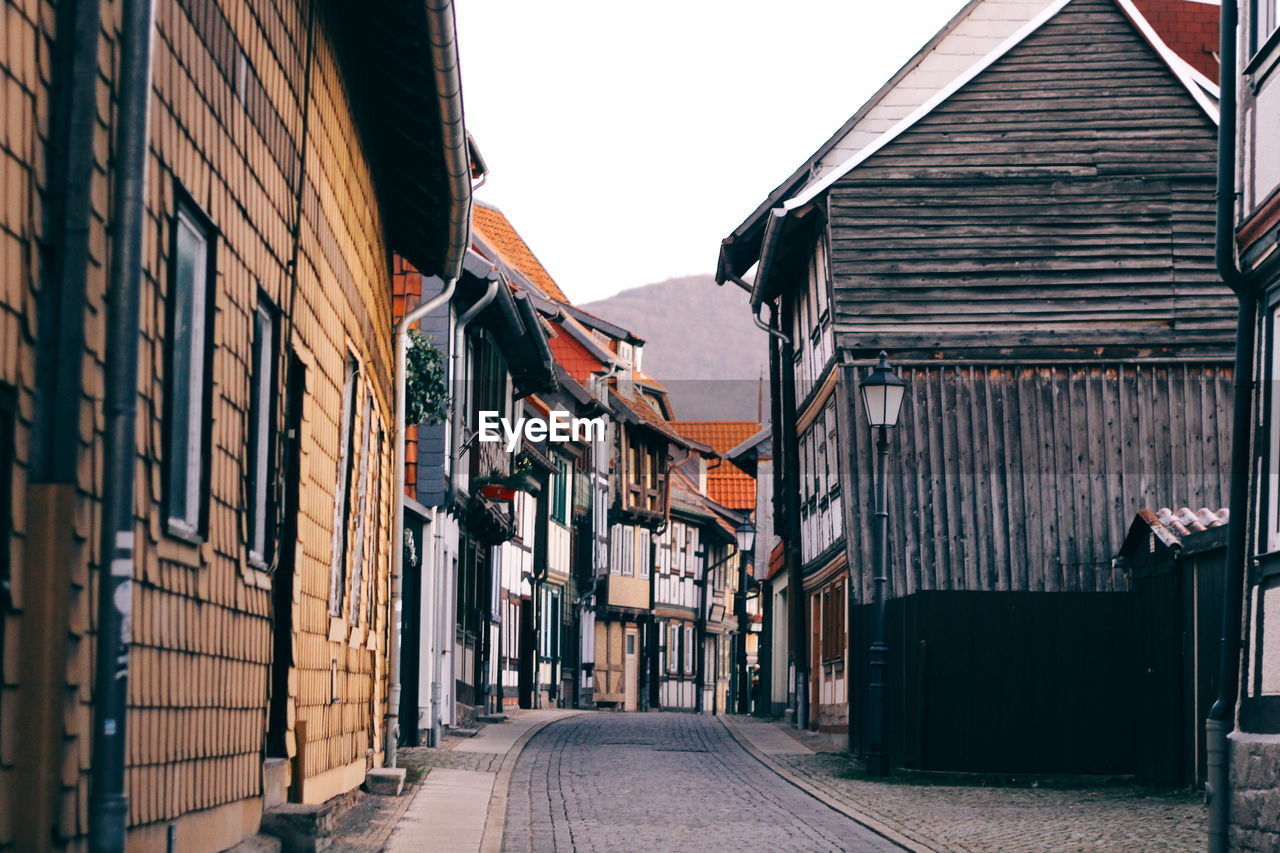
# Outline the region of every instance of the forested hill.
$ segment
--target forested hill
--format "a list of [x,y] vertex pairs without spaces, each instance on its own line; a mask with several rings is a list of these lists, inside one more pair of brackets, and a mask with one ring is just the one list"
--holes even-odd
[[754,325],[746,292],[731,284],[718,288],[711,275],[693,275],[632,288],[605,299],[582,305],[583,309],[630,330],[646,341],[642,365],[645,372],[666,384],[677,418],[689,420],[755,420],[759,409],[768,420],[767,388],[768,370],[766,334]]

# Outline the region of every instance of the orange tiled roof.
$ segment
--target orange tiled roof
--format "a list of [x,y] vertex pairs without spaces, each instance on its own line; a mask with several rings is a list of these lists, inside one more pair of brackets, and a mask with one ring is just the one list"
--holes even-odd
[[[707,494],[715,501],[731,509],[740,510],[751,510],[755,508],[756,498],[756,486],[755,479],[727,460],[721,460],[718,464],[710,463],[707,472]],[[751,421],[673,421],[672,425],[682,434],[696,441],[710,446],[718,453],[723,454],[736,447],[759,432],[761,425]]]
[[473,205],[472,228],[484,244],[500,255],[502,260],[525,276],[548,297],[564,303],[569,303],[568,299],[509,221],[501,211],[477,202]]
[[550,323],[553,334],[549,338],[550,349],[555,360],[576,381],[584,386],[592,373],[603,371],[606,367],[585,346],[566,331],[560,323]]
[[648,403],[633,392],[625,392],[616,386],[612,391],[612,397],[619,402],[654,430],[665,436],[670,440],[682,446],[688,446],[689,439],[673,428],[672,423],[666,419]]
[[728,461],[724,461],[719,466],[709,469],[707,473],[707,490],[709,497],[728,508],[741,511],[754,509],[756,502],[756,480]]
[[753,421],[671,421],[672,425],[682,434],[694,440],[712,447],[718,453],[726,453],[758,433],[762,429],[762,425]]
[[1216,84],[1220,71],[1216,53],[1219,47],[1220,5],[1184,0],[1135,0],[1135,6],[1169,48]]

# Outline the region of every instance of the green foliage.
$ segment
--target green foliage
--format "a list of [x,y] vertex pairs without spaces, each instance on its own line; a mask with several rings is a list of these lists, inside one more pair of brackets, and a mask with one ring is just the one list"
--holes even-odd
[[431,344],[427,338],[417,330],[410,330],[407,354],[406,387],[406,424],[439,424],[445,421],[449,412],[450,404],[445,377],[445,361],[439,350]]

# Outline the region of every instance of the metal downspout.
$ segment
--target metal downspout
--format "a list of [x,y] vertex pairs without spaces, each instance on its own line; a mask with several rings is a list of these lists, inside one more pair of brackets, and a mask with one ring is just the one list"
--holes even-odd
[[109,292],[107,301],[102,515],[98,557],[101,574],[98,591],[94,692],[95,714],[93,734],[90,809],[90,844],[92,851],[123,851],[125,844],[128,801],[125,786],[127,694],[134,563],[134,496],[143,233],[146,219],[146,172],[151,84],[153,9],[151,0],[124,0],[121,13],[117,126],[114,155]]
[[[448,487],[444,505],[446,513],[451,508],[456,494],[457,470],[460,441],[460,407],[456,392],[462,381],[460,353],[465,345],[465,332],[472,319],[493,301],[500,281],[492,280],[482,297],[462,314],[457,322],[454,335],[455,339],[451,356],[453,363],[451,367],[450,387],[455,397],[452,404],[449,441],[450,445],[449,456],[450,462]],[[446,570],[440,561],[433,560],[431,588],[437,593],[428,610],[427,620],[434,649],[431,654],[431,676],[429,689],[431,698],[429,746],[438,746],[441,738],[441,712],[439,704],[443,691],[442,676],[444,648],[442,637],[444,620],[438,611],[442,600],[435,574]]]
[[1206,721],[1207,780],[1206,797],[1209,808],[1208,849],[1213,853],[1224,853],[1228,850],[1230,809],[1228,735],[1233,726],[1238,699],[1247,542],[1249,487],[1252,442],[1253,360],[1258,305],[1252,277],[1240,271],[1235,236],[1237,101],[1237,45],[1238,5],[1236,0],[1222,0],[1220,26],[1221,73],[1216,205],[1215,262],[1221,278],[1235,292],[1239,303],[1233,380],[1234,385],[1231,443],[1231,470],[1228,504],[1230,513],[1224,583],[1219,669],[1219,693]]
[[775,307],[771,312],[770,328],[780,341],[779,369],[780,403],[782,433],[779,437],[778,449],[782,462],[782,496],[785,537],[784,553],[788,575],[789,653],[794,667],[795,715],[793,722],[796,728],[807,728],[809,720],[808,659],[806,652],[805,604],[799,534],[799,481],[796,427],[796,406],[793,363],[794,351],[792,341],[776,328],[782,321],[779,309]]
[[395,767],[399,729],[401,626],[404,537],[404,493],[405,376],[408,333],[410,326],[451,298],[462,272],[465,255],[470,243],[472,193],[471,170],[463,112],[453,0],[426,0],[425,7],[430,34],[430,58],[439,111],[444,166],[449,195],[448,238],[441,276],[447,283],[443,291],[402,318],[394,329],[396,402],[395,459],[394,471],[397,484],[391,547],[392,564],[388,666],[389,676],[387,717],[384,735],[385,766]]
[[409,312],[396,324],[394,333],[395,363],[396,422],[393,471],[396,479],[396,499],[394,503],[394,522],[392,528],[392,565],[391,638],[388,656],[389,682],[387,720],[384,746],[386,767],[396,767],[396,749],[399,732],[401,629],[403,564],[405,547],[408,534],[404,526],[404,487],[406,411],[406,386],[408,331],[412,325],[450,300],[456,288],[457,278],[448,279],[443,291]]

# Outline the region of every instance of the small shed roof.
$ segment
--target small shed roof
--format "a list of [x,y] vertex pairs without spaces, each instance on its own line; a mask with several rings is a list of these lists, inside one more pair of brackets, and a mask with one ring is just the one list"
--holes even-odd
[[[1117,560],[1130,562],[1149,559],[1151,555],[1163,552],[1201,550],[1219,545],[1229,519],[1229,511],[1226,507],[1215,510],[1204,508],[1196,510],[1186,507],[1173,509],[1165,507],[1154,511],[1144,508],[1137,513],[1117,555]],[[1196,536],[1216,530],[1222,533],[1211,537]]]

